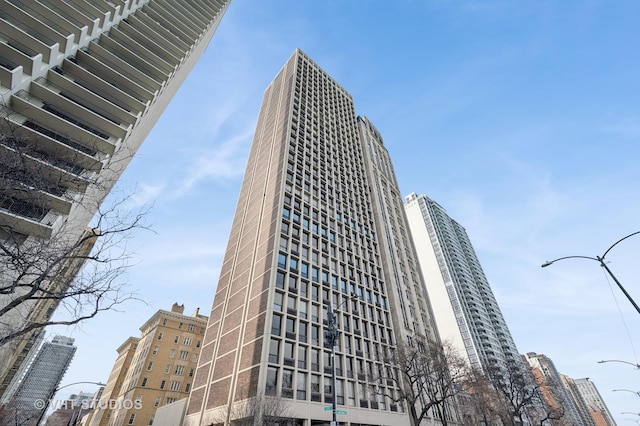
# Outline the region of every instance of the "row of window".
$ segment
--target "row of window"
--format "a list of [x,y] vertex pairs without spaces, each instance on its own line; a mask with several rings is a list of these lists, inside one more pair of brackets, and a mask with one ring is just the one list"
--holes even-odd
[[[310,370],[316,372],[324,371],[326,373],[331,373],[332,362],[330,351],[288,340],[270,337],[268,363],[296,367],[302,370]],[[366,351],[356,350],[356,357],[349,350],[346,355],[335,353],[336,375],[351,378],[358,377],[362,380],[383,376],[382,372],[386,371],[386,377],[392,377],[393,373],[388,366],[384,364],[384,360],[390,358],[392,349],[387,346],[370,345],[366,343]]]
[[[182,345],[187,346],[191,346],[193,341],[194,340],[190,337],[184,337],[182,343]],[[163,340],[164,334],[164,332],[159,332],[157,336],[157,340]],[[176,335],[174,339],[174,343],[177,344],[180,342],[180,336]],[[196,343],[196,347],[199,348],[201,345],[201,341],[197,339]],[[154,354],[157,353],[157,349],[154,353]],[[156,348],[158,348],[157,345]]]
[[[184,375],[186,366],[184,365],[179,365],[179,364],[175,366],[175,370],[173,374],[178,375]],[[149,361],[146,370],[148,371],[152,371],[154,365],[154,361]],[[171,372],[172,366],[171,364],[167,364],[165,369],[165,373],[168,374]],[[195,369],[191,368],[189,371],[189,377],[193,377]],[[185,357],[180,359],[186,359],[186,355]],[[197,362],[197,357],[196,360]]]
[[[267,370],[267,378],[265,388],[265,395],[279,395],[286,398],[316,402],[333,403],[334,393],[331,376],[324,376],[270,366]],[[336,379],[335,388],[336,404],[354,407],[367,408],[387,411],[404,412],[403,405],[394,403],[398,391],[392,387],[380,387],[374,391],[365,383],[358,383],[350,380]]]
[[[341,314],[345,317],[343,322],[340,317],[337,318],[339,326],[345,331],[350,331],[351,325],[349,314],[353,315],[353,330],[362,329],[364,336],[369,338],[369,330],[367,326],[371,325],[371,334],[374,340],[377,339],[376,323],[380,325],[380,337],[384,339],[385,333],[382,326],[390,324],[390,317],[385,305],[378,303],[374,307],[372,303],[366,303],[352,291],[349,297],[346,291],[342,291],[342,298],[336,290],[332,290],[327,286],[311,285],[311,294],[308,293],[308,282],[299,281],[290,275],[288,280],[277,279],[276,289],[285,290],[284,282],[288,282],[288,294],[277,290],[274,294],[274,311],[284,312],[283,307],[286,301],[287,313],[295,315],[302,319],[310,318],[312,322],[320,322],[320,313],[323,312],[322,319],[327,320],[327,306],[330,302],[334,306],[341,306]],[[278,271],[277,275],[286,278],[287,274]],[[319,303],[322,299],[322,307]],[[359,321],[362,321],[362,328]]]
[[[171,379],[168,390],[172,391],[176,391],[180,392],[182,387],[182,381],[172,380]],[[161,390],[167,389],[167,380],[161,380],[158,388]],[[140,384],[140,387],[147,387],[149,381],[148,377],[143,377]],[[191,388],[191,383],[186,383],[182,392],[189,392]],[[189,375],[192,376],[192,370]]]

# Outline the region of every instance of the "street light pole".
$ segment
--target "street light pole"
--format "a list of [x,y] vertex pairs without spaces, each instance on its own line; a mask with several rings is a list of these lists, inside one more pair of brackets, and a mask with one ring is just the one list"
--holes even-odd
[[332,402],[332,421],[331,426],[338,426],[337,419],[337,398],[336,379],[335,356],[335,348],[338,338],[338,333],[336,317],[333,311],[331,303],[328,303],[328,331],[327,335],[329,342],[331,345],[331,355],[332,377],[332,389],[333,393]]
[[605,257],[610,250],[619,243],[628,238],[637,234],[640,234],[640,231],[637,231],[626,236],[620,239],[610,246],[605,252],[602,256],[591,257],[589,256],[569,256],[563,257],[550,261],[548,261],[540,266],[544,268],[558,261],[566,259],[575,258],[580,258],[592,260],[599,262],[600,264],[614,281],[629,301],[640,315],[640,308],[612,272],[608,267],[604,261]]
[[[332,386],[333,395],[332,402],[332,419],[331,426],[339,426],[337,419],[337,398],[336,377],[335,354],[335,347],[338,341],[339,333],[336,315],[333,309],[331,302],[329,302],[327,308],[328,321],[327,326],[327,339],[331,347]],[[347,298],[340,303],[336,309],[337,311],[346,303],[350,300],[358,299],[356,295],[352,294],[350,298]]]

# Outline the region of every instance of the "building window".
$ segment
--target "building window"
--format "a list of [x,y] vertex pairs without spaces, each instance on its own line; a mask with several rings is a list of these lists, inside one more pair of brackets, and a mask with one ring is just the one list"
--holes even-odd
[[158,407],[160,404],[162,397],[156,397],[154,404],[154,407]]
[[307,341],[307,323],[301,322],[299,325],[299,332],[298,341],[306,343]]
[[274,314],[272,318],[272,325],[271,334],[279,336],[281,333],[281,322],[282,318],[280,315]]
[[300,400],[306,400],[306,389],[307,377],[306,373],[298,372],[297,375],[297,399]]
[[129,418],[127,424],[129,425],[133,425],[134,423],[136,414],[134,413],[132,413]]
[[195,369],[193,368],[191,368],[188,375],[189,377],[193,377],[195,372]]
[[286,275],[282,272],[278,272],[277,274],[276,281],[276,287],[282,289],[284,288],[285,276]]
[[192,338],[190,337],[185,337],[183,341],[183,344],[187,346],[191,346],[192,340]]
[[281,293],[276,292],[274,296],[274,302],[273,307],[275,311],[281,312],[283,307],[283,294]]
[[171,381],[170,388],[171,391],[179,391],[181,383],[178,381]]
[[175,349],[171,349],[170,351],[169,358],[174,358],[175,354]]
[[189,383],[185,385],[184,393],[185,392],[189,392],[191,387],[191,384]]
[[144,377],[141,383],[141,387],[145,387],[147,383],[148,379],[147,377]]
[[158,333],[157,340],[162,340],[163,334],[163,332],[159,332],[161,333]]
[[285,365],[288,365],[293,366],[294,360],[294,343],[287,341],[285,341],[284,348],[284,358]]
[[174,375],[183,375],[184,373],[184,366],[182,365],[177,365],[175,371]]
[[179,336],[175,336],[174,341],[174,343],[178,343],[179,339]]
[[279,253],[278,260],[278,267],[283,269],[286,268],[286,261],[287,257],[286,254],[282,253]]
[[333,390],[332,386],[331,379],[330,377],[325,377],[324,380],[324,392],[325,396],[328,395],[333,395]]
[[152,355],[156,355],[157,354],[159,350],[159,346],[155,346],[152,352]]
[[182,360],[187,360],[189,355],[189,352],[187,351],[180,351],[179,355],[179,359]]
[[312,375],[311,378],[311,386],[310,384],[311,389],[311,393],[320,393],[320,377],[316,375]]
[[272,338],[270,341],[269,354],[269,359],[268,357],[269,362],[274,363],[279,363],[279,359],[280,341]]
[[306,369],[307,368],[307,364],[306,360],[307,356],[307,348],[304,346],[299,346],[298,349],[298,368]]
[[195,325],[191,324],[189,324],[187,330],[187,331],[192,332],[196,331],[195,330]]
[[283,370],[282,379],[282,384],[283,396],[287,394],[289,393],[285,391],[293,390],[293,371],[289,370]]
[[278,369],[273,367],[268,367],[267,374],[265,391],[265,395],[276,395],[276,389],[278,377]]
[[150,371],[152,370],[153,365],[153,361],[150,361],[147,366],[147,370]]
[[164,389],[166,385],[166,380],[162,380],[160,385],[160,389]]
[[291,317],[287,317],[286,320],[286,332],[289,333],[295,333],[295,322],[296,322],[295,318]]

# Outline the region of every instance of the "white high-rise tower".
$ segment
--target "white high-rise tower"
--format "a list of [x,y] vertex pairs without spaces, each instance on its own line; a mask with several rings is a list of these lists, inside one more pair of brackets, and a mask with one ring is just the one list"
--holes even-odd
[[494,362],[503,365],[510,361],[521,363],[516,346],[465,229],[448,215],[444,209],[434,201],[425,196],[413,193],[405,198],[405,210],[423,275],[426,282],[428,294],[433,306],[436,323],[442,339],[451,341],[459,352],[466,355],[471,365],[482,368]]

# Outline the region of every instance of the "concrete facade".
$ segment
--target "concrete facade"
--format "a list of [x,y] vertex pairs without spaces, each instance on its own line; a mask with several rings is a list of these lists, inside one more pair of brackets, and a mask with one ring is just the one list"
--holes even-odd
[[[331,405],[335,398],[341,424],[362,425],[409,425],[406,407],[372,391],[373,377],[390,368],[388,353],[409,339],[435,343],[439,342],[408,231],[393,169],[379,134],[368,120],[356,116],[351,95],[300,50],[296,51],[266,89],[227,247],[184,424],[189,426],[219,424],[253,416],[246,408],[266,395],[274,397],[283,407],[279,412],[302,426],[328,424],[332,416]],[[326,335],[329,303],[336,314],[339,334],[334,363]],[[386,382],[381,386],[391,393],[398,390]],[[336,371],[335,388],[332,382],[332,365]],[[439,423],[430,417],[429,424]]]
[[[173,96],[209,43],[231,0],[186,0],[178,2],[155,0],[108,1],[70,0],[35,1],[0,0],[0,143],[0,241],[8,246],[13,243],[17,248],[60,245],[73,246]],[[7,335],[26,322],[35,310],[51,315],[50,308],[24,303],[3,313],[0,325],[0,335]],[[20,360],[10,359],[14,353],[28,353],[26,346],[14,341],[0,347],[0,385],[9,384]],[[12,271],[10,262],[1,257],[3,273],[0,285],[15,279],[21,271]],[[7,306],[16,296],[10,294],[0,297],[0,306]]]

